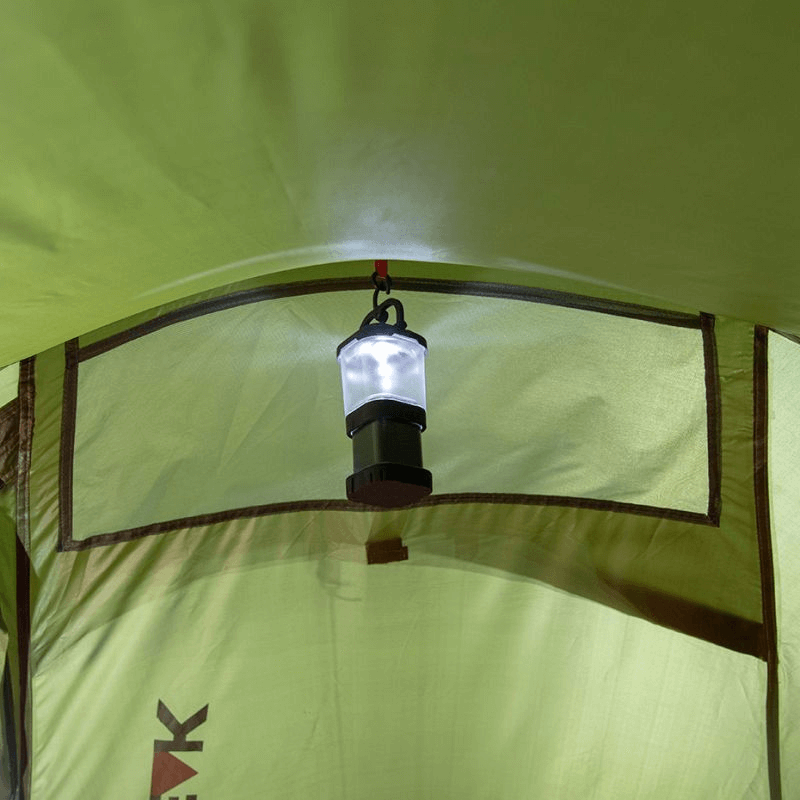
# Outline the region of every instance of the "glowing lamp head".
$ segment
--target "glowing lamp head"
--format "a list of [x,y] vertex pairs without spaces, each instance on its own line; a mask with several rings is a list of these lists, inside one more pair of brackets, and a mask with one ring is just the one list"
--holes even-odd
[[415,334],[401,333],[389,325],[369,325],[362,336],[360,331],[340,346],[337,356],[341,370],[345,414],[348,415],[364,404],[376,400],[393,400],[425,409],[425,359],[427,352],[425,340]]
[[[347,497],[356,502],[386,507],[399,507],[412,504],[432,491],[431,472],[422,468],[421,433],[426,426],[425,360],[428,346],[424,338],[406,329],[402,306],[397,300],[391,299],[378,306],[366,317],[359,330],[339,345],[336,356],[340,364],[347,434],[353,441],[354,473],[347,478]],[[397,310],[397,325],[386,324],[386,309],[391,306]]]

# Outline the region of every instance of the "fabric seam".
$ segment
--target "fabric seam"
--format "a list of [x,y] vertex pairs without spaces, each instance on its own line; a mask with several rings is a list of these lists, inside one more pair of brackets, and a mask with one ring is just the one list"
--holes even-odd
[[756,513],[756,530],[759,548],[764,641],[767,666],[767,688],[765,704],[766,724],[766,739],[770,794],[771,800],[782,800],[780,752],[779,687],[777,637],[777,620],[774,570],[769,500],[768,451],[768,422],[769,408],[768,385],[768,328],[757,325],[754,330],[753,408],[754,486]]
[[31,720],[29,713],[31,614],[30,579],[31,575],[30,550],[30,474],[32,443],[35,420],[35,361],[33,357],[20,362],[19,387],[19,446],[17,484],[16,586],[20,699],[19,704],[20,736],[18,765],[21,800],[30,795],[31,768],[29,750],[29,738],[31,734]]
[[[690,329],[700,329],[702,324],[701,316],[684,312],[676,312],[619,301],[603,300],[570,293],[497,283],[416,278],[396,278],[393,284],[395,289],[414,291],[518,300],[600,313]],[[129,342],[155,332],[171,325],[223,310],[264,301],[312,294],[343,291],[354,291],[371,288],[371,283],[363,278],[353,277],[270,285],[236,292],[182,307],[78,349],[79,361],[88,360]]]

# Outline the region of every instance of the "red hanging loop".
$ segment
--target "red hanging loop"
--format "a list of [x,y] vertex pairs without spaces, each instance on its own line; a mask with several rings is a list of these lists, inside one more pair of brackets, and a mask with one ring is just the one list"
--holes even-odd
[[373,296],[373,312],[378,308],[378,299],[381,291],[385,292],[387,295],[391,292],[392,284],[392,280],[388,273],[388,260],[375,260],[374,264],[375,270],[372,275],[372,282],[375,288]]

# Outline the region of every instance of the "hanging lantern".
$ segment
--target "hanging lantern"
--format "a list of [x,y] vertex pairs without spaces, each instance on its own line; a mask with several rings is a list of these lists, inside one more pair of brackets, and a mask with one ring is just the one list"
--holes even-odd
[[[407,329],[402,303],[391,297],[378,305],[379,290],[390,291],[391,282],[387,275],[376,274],[372,276],[376,286],[372,311],[363,319],[360,329],[338,346],[337,357],[341,371],[347,434],[353,442],[353,473],[346,480],[347,496],[352,501],[391,508],[409,505],[431,493],[432,474],[422,466],[421,433],[426,426],[425,363],[427,344],[423,337]],[[396,313],[396,324],[388,324],[390,308]]]

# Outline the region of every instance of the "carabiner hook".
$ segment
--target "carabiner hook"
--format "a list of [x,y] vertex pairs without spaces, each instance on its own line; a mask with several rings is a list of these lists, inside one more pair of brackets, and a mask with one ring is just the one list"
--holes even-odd
[[375,290],[373,296],[373,310],[377,309],[379,304],[378,300],[380,292],[383,291],[388,295],[390,294],[392,286],[392,279],[388,274],[384,277],[380,276],[376,270],[372,275],[372,282],[375,287]]

